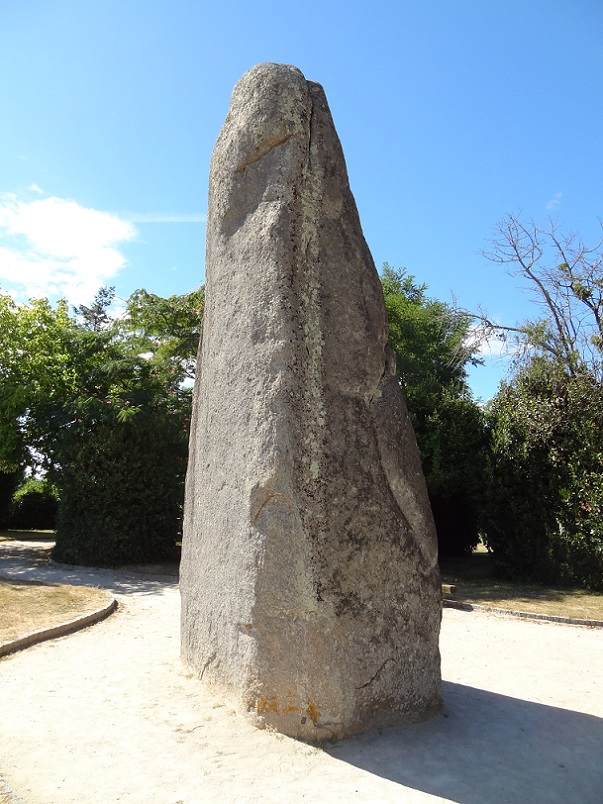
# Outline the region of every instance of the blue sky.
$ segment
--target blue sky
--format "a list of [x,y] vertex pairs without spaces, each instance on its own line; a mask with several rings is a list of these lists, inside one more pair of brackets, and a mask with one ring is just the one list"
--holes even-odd
[[[234,84],[247,69],[262,61],[290,62],[324,86],[344,150],[364,232],[376,263],[407,267],[437,297],[474,310],[481,304],[499,322],[511,325],[535,312],[529,297],[512,278],[480,256],[499,218],[518,210],[544,224],[548,215],[593,241],[603,212],[603,1],[595,0],[425,0],[309,0],[305,3],[157,0],[0,0],[0,67],[3,78],[0,111],[0,287],[17,298],[66,295],[75,303],[89,301],[101,284],[113,284],[123,299],[140,286],[163,295],[186,292],[203,282],[208,169],[212,148],[225,116]],[[486,399],[494,393],[505,363],[490,361],[471,375],[476,395]]]

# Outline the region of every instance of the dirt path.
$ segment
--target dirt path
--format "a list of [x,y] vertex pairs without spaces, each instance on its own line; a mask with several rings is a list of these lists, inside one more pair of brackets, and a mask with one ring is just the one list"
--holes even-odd
[[603,631],[521,621],[447,609],[444,613],[442,641],[445,706],[444,715],[420,726],[392,729],[344,741],[320,750],[278,735],[255,730],[184,673],[179,661],[179,593],[174,580],[78,569],[65,570],[36,563],[35,554],[3,558],[0,551],[0,575],[101,585],[117,595],[121,609],[106,621],[71,636],[37,646],[0,660],[0,775],[26,804],[141,802],[145,804],[192,804],[196,802],[418,802],[444,800],[474,804],[489,802],[574,802],[600,804],[603,799]]

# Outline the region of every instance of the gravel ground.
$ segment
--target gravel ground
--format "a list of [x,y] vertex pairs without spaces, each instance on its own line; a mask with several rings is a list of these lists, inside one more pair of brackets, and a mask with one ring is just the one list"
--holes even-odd
[[146,804],[193,804],[197,802],[407,802],[448,801],[478,804],[494,802],[602,804],[603,800],[603,630],[525,621],[473,612],[445,609],[441,640],[445,708],[442,716],[417,726],[389,729],[318,748],[252,727],[184,671],[179,661],[179,594],[175,579],[48,565],[30,542],[21,552],[14,542],[0,546],[0,574],[8,577],[96,585],[110,590],[119,600],[119,610],[105,621],[70,636],[44,643],[0,660],[0,776],[25,804],[140,802]]

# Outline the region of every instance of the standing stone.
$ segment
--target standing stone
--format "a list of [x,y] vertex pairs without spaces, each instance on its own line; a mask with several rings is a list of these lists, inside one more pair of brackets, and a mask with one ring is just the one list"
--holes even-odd
[[438,644],[441,610],[436,536],[415,440],[395,371],[395,360],[388,346],[386,314],[380,282],[362,232],[340,145],[323,90],[291,65],[259,64],[239,80],[211,161],[207,242],[206,305],[196,384],[187,481],[181,579],[183,660],[191,670],[257,723],[296,737],[320,740],[428,717],[440,708],[440,662]]

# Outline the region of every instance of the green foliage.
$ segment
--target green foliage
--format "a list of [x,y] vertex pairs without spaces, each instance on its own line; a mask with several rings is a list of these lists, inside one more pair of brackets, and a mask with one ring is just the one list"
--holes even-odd
[[469,345],[470,316],[445,303],[429,298],[426,293],[428,286],[416,284],[414,277],[402,269],[396,271],[386,263],[383,268],[382,281],[389,323],[389,341],[396,354],[397,366],[420,451],[429,494],[438,533],[439,547],[442,554],[457,555],[470,551],[479,541],[479,516],[486,443],[483,413],[471,397],[467,382],[466,365],[476,361]]
[[488,489],[484,508],[486,540],[501,576],[579,585],[593,589],[603,589],[603,387],[591,374],[585,373],[572,376],[551,361],[536,359],[519,373],[512,383],[503,386],[487,412],[492,436],[492,449],[488,470]]
[[14,492],[8,523],[8,527],[16,529],[29,530],[54,530],[56,526],[56,519],[58,507],[58,490],[48,479],[29,478]]
[[489,427],[492,434],[492,452],[489,463],[488,488],[484,509],[486,537],[499,573],[508,577],[537,579],[552,583],[570,583],[603,590],[603,239],[593,248],[587,248],[576,234],[561,232],[553,221],[545,228],[511,214],[498,224],[492,252],[486,254],[493,262],[506,266],[511,275],[523,278],[545,315],[512,328],[520,348],[513,379],[503,385],[488,411]]
[[488,442],[483,411],[467,393],[460,393],[454,388],[444,388],[436,401],[433,409],[417,429],[430,500],[438,533],[439,546],[441,555],[461,555],[469,552],[478,545],[481,526],[481,514],[484,489],[484,473],[487,457]]
[[115,287],[102,287],[99,290],[91,306],[81,305],[74,307],[73,310],[80,322],[82,328],[98,332],[111,327],[111,317],[109,312],[109,308],[114,299],[115,293]]
[[174,295],[166,299],[142,290],[135,291],[128,300],[127,314],[119,323],[119,328],[124,338],[128,339],[131,347],[149,356],[157,370],[171,375],[173,382],[194,379],[196,353],[201,331],[201,324],[204,307],[204,287],[181,296]]
[[171,417],[145,411],[122,422],[106,417],[99,420],[82,420],[61,452],[63,468],[59,476],[61,487],[61,501],[54,558],[65,563],[106,566],[165,559],[171,555],[181,530],[183,487],[187,456],[187,434],[185,425]]
[[429,399],[440,394],[443,388],[458,387],[460,392],[467,392],[466,367],[467,362],[475,362],[468,344],[468,334],[472,318],[448,304],[430,298],[426,295],[427,285],[416,285],[414,276],[407,274],[405,269],[396,270],[384,262],[381,279],[388,317],[389,340],[396,353],[398,372],[403,382],[407,395],[412,395],[418,400]]
[[[56,556],[65,562],[107,565],[164,557],[172,550],[179,533],[192,391],[182,387],[182,380],[192,373],[203,291],[165,300],[139,290],[129,299],[124,319],[116,322],[109,313],[113,289],[102,289],[91,306],[74,308],[75,318],[69,317],[67,305],[61,302],[55,309],[44,299],[19,308],[6,297],[0,297],[0,317],[10,324],[9,336],[0,345],[0,375],[4,380],[0,394],[0,455],[7,469],[25,460],[44,467],[60,490]],[[158,323],[152,323],[155,309]]]
[[8,520],[12,503],[13,496],[23,479],[23,473],[20,469],[13,472],[4,472],[0,471],[0,527],[6,527]]
[[13,471],[33,458],[27,449],[33,447],[40,434],[37,419],[38,405],[58,403],[73,389],[73,375],[70,369],[69,337],[76,324],[69,318],[67,304],[61,301],[54,309],[47,300],[32,300],[29,305],[16,305],[9,296],[0,296],[0,470]]

